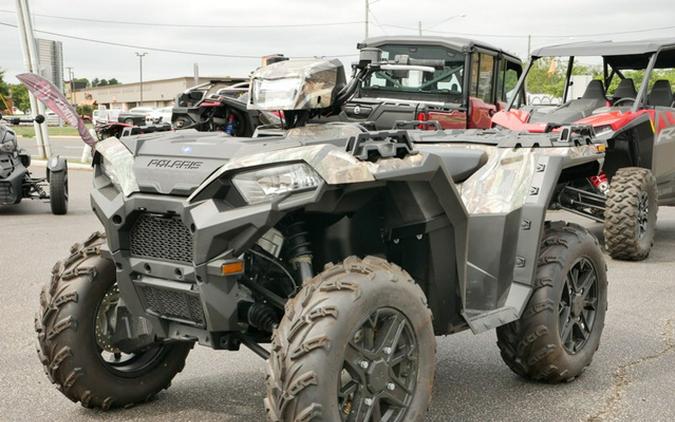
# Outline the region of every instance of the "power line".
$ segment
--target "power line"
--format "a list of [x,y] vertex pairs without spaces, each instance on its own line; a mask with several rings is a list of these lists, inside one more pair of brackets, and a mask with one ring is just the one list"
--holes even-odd
[[[359,24],[363,24],[363,21],[329,22],[321,23],[287,24],[251,25],[224,25],[192,24],[167,23],[153,22],[131,21],[110,20],[51,15],[40,14],[33,14],[34,16],[44,18],[82,22],[111,24],[154,27],[192,28],[215,29],[253,29],[276,28],[298,28],[324,26],[335,26]],[[16,13],[15,11],[2,9],[0,13]]]
[[[675,24],[674,26],[670,26],[642,29],[637,30],[597,33],[575,34],[559,34],[555,35],[551,34],[532,34],[532,37],[541,38],[578,38],[630,34],[675,29]],[[528,38],[527,34],[522,35],[512,34],[497,34],[475,33],[468,33],[444,31],[432,30],[425,30],[425,32],[462,36],[481,37],[504,38]],[[383,24],[383,26],[414,31],[418,32],[418,28],[399,25],[387,24]]]
[[[264,55],[240,55],[202,52],[171,49],[156,47],[143,46],[88,38],[80,37],[72,35],[40,30],[35,29],[34,32],[51,35],[64,38],[93,43],[112,46],[130,48],[168,53],[201,56],[244,59],[254,59],[258,60]],[[323,55],[323,57],[333,57],[337,58],[346,57],[351,57],[359,54],[339,54],[337,55]],[[0,26],[4,26],[8,27],[17,28],[17,25],[12,24],[0,21]],[[293,58],[312,58],[316,56],[299,56]]]

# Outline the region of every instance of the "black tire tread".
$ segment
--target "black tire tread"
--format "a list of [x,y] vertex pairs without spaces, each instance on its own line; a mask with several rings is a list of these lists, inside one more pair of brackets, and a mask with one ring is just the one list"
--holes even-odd
[[[78,285],[94,282],[97,272],[96,267],[97,261],[101,259],[101,247],[106,243],[106,235],[101,232],[95,232],[84,242],[74,244],[70,250],[71,254],[64,260],[57,262],[52,269],[51,281],[43,287],[40,296],[40,309],[35,318],[35,330],[38,338],[37,351],[38,356],[50,381],[67,397],[74,402],[80,402],[83,407],[105,410],[118,406],[129,407],[136,403],[124,402],[112,396],[99,396],[94,392],[96,380],[84,380],[86,368],[75,366],[69,362],[78,350],[61,341],[61,336],[69,330],[78,330],[78,321],[64,310],[65,305],[78,302]],[[165,385],[145,397],[146,402],[160,391],[169,387],[172,378],[184,368],[184,358],[177,371],[169,376]],[[93,387],[89,387],[93,381]]]
[[273,334],[271,354],[268,360],[266,373],[267,395],[264,402],[268,420],[276,422],[304,422],[325,420],[320,403],[315,402],[301,408],[297,406],[298,398],[307,387],[318,384],[321,374],[314,371],[303,371],[303,359],[314,351],[331,348],[330,339],[326,336],[307,337],[316,324],[326,318],[340,319],[336,308],[330,305],[331,296],[335,294],[348,294],[353,296],[354,302],[360,298],[360,284],[346,280],[344,276],[350,273],[358,273],[372,279],[376,272],[384,271],[390,274],[389,281],[396,283],[410,283],[420,301],[428,312],[427,316],[431,322],[431,312],[427,307],[426,296],[410,275],[398,266],[381,258],[370,256],[361,259],[351,255],[338,265],[327,264],[325,270],[308,282],[298,294],[287,302],[284,318]]
[[503,360],[512,371],[523,378],[550,383],[570,382],[580,375],[590,363],[590,359],[579,373],[570,373],[568,369],[557,364],[557,355],[564,352],[557,346],[546,339],[550,329],[542,319],[544,313],[558,313],[557,303],[550,299],[565,264],[562,258],[573,244],[592,238],[598,249],[600,248],[597,239],[583,227],[572,223],[558,222],[547,222],[541,243],[532,295],[520,319],[497,328],[497,343]]
[[65,185],[67,178],[67,170],[68,169],[50,174],[50,205],[52,213],[56,215],[63,215],[67,213],[67,203]]
[[[636,167],[620,168],[612,178],[606,201],[604,232],[605,246],[611,257],[615,259],[637,261],[647,258],[654,242],[653,229],[650,233],[651,239],[648,239],[648,247],[643,247],[635,234],[637,230],[637,211],[639,194],[646,189],[653,189],[653,195],[656,195],[656,179],[650,170]],[[656,225],[656,217],[652,223]]]

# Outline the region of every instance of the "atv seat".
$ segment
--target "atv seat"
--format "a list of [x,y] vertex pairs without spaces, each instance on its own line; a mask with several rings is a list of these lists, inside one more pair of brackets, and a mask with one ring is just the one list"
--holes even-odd
[[654,84],[648,96],[648,105],[652,106],[671,107],[673,103],[673,94],[669,80],[657,80]]
[[620,99],[629,98],[635,99],[637,96],[637,92],[632,78],[626,78],[621,80],[614,93],[612,98],[613,102],[615,102]]
[[540,113],[534,112],[529,121],[531,123],[553,123],[564,124],[571,123],[591,115],[594,110],[606,106],[607,101],[605,97],[603,83],[599,80],[592,80],[587,87],[581,98],[569,101],[561,105],[548,113]]
[[460,183],[466,180],[488,162],[488,156],[485,151],[461,148],[456,148],[434,145],[436,146],[428,146],[420,147],[421,151],[437,155],[443,162],[454,183]]

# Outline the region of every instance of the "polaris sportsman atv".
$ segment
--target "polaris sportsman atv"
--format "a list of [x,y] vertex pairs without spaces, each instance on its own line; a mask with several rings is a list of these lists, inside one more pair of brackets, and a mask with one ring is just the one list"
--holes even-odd
[[[513,102],[492,118],[495,125],[518,131],[546,132],[568,124],[593,126],[598,141],[607,143],[607,155],[603,172],[597,177],[579,179],[569,184],[560,191],[557,201],[561,208],[604,223],[605,246],[613,259],[642,260],[648,256],[654,242],[658,206],[675,206],[675,104],[671,84],[659,71],[675,69],[675,38],[667,39],[617,42],[582,42],[544,47],[533,52],[528,69],[519,82],[517,92],[521,92],[528,72],[543,57],[567,57],[566,83],[561,106],[554,107],[513,109]],[[577,57],[601,57],[603,64],[603,78],[590,81],[581,98],[570,98],[570,94],[575,63]]]
[[[31,157],[29,153],[18,146],[16,135],[7,125],[0,124],[0,206],[19,204],[22,199],[32,199],[49,200],[52,213],[58,215],[67,213],[68,191],[68,172],[66,159],[56,156],[50,158],[47,163],[47,174],[45,178],[34,178],[28,168],[31,163]],[[13,117],[4,117],[7,122],[16,125],[23,123],[30,123],[34,121],[40,124],[45,121],[44,116],[38,115],[33,119],[25,119]],[[0,121],[4,116],[0,116]]]
[[[253,73],[249,107],[260,110],[282,110],[287,131],[278,137],[240,138],[188,130],[108,139],[96,144],[92,208],[106,229],[73,246],[69,257],[54,266],[51,282],[42,291],[36,324],[40,358],[50,378],[68,398],[93,408],[125,407],[144,401],[171,384],[195,342],[215,349],[238,350],[242,344],[267,360],[266,416],[272,421],[421,421],[430,402],[435,363],[436,337],[469,329],[476,333],[497,329],[502,358],[515,373],[530,379],[554,383],[576,379],[590,363],[599,344],[607,303],[606,265],[596,239],[579,225],[546,221],[546,210],[558,185],[574,175],[598,172],[603,158],[587,128],[567,128],[559,134],[521,134],[495,131],[477,132],[401,130],[370,132],[355,124],[303,125],[312,116],[331,113],[348,98],[359,78],[346,85],[340,62],[315,59],[279,62]],[[362,57],[362,67],[380,66],[381,58],[373,49]]]

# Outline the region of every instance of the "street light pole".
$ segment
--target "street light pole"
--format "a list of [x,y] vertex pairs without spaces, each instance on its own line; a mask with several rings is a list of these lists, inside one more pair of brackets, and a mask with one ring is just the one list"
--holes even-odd
[[367,39],[369,36],[369,16],[370,10],[369,12],[370,4],[370,0],[365,0],[365,38],[363,39]]
[[142,106],[143,100],[143,57],[147,55],[148,54],[147,52],[141,53],[137,52],[134,54],[139,57],[140,83],[140,101],[139,106]]
[[[16,8],[19,34],[23,52],[26,69],[30,72],[39,75],[39,62],[36,44],[34,36],[30,11],[28,0],[16,0]],[[46,123],[41,124],[33,122],[39,157],[43,159],[51,157],[51,151]],[[40,102],[29,92],[29,96],[31,108],[31,113],[34,117],[38,114],[44,114],[44,105]]]
[[74,79],[73,81],[74,75],[73,68],[71,67],[65,67],[68,71],[70,83],[71,95],[71,103],[77,106],[76,99],[75,88]]

